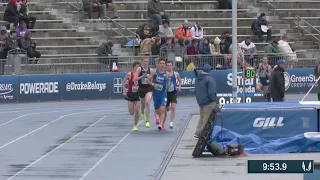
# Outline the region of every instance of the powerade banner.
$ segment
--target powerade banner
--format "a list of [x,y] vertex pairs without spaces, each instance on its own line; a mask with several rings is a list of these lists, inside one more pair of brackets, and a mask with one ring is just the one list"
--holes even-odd
[[[46,101],[69,100],[100,99],[124,99],[123,95],[122,81],[126,74],[127,73],[122,72],[117,73],[78,74],[48,75],[18,76],[0,76],[0,102],[23,102]],[[292,69],[287,69],[285,76],[285,81],[286,93],[306,93],[316,80],[315,76],[313,74],[314,68],[294,68]],[[222,70],[212,71],[211,74],[216,80],[217,84],[217,92],[223,96],[231,94],[232,83],[232,71],[231,70]],[[178,93],[179,96],[195,96],[195,88],[196,76],[194,72],[181,71],[179,72],[182,79],[182,92]],[[256,79],[246,79],[243,83],[242,72],[238,71],[237,82],[238,85],[237,89],[239,95],[245,90],[245,94],[256,94]],[[316,92],[316,88],[314,88],[312,92]]]

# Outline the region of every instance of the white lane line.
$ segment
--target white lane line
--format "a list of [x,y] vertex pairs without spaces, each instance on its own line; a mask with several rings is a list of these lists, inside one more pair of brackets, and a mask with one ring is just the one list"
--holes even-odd
[[[103,107],[96,107],[94,108],[89,108],[75,109],[71,109],[56,111],[50,111],[35,113],[31,113],[23,115],[20,116],[5,122],[0,124],[0,128],[1,127],[7,124],[22,118],[25,117],[35,115],[50,113],[60,112],[71,111],[76,111],[95,109],[100,109]],[[109,110],[107,111],[112,110],[116,110],[120,108],[109,109],[111,108],[109,108],[105,111]]]
[[19,171],[9,178],[6,180],[12,180],[12,179],[20,174],[32,166],[46,157],[69,142],[78,136],[83,132],[87,130],[89,128],[93,126],[98,123],[106,117],[107,116],[103,116],[103,117],[99,119],[93,123],[89,126],[84,129],[73,136],[66,141],[50,151],[45,154],[27,166],[21,170]]
[[0,150],[13,143],[28,136],[29,135],[34,133],[54,123],[55,122],[60,120],[66,117],[74,115],[83,114],[97,112],[101,112],[106,110],[99,110],[97,111],[90,111],[84,112],[72,113],[61,116],[58,118],[38,128],[20,137],[5,144],[0,147]]
[[[105,159],[120,145],[133,131],[133,129],[123,137],[118,143],[103,156],[100,160],[85,173],[79,180],[84,180],[98,165]],[[145,121],[140,121],[138,124],[138,126],[143,122]]]

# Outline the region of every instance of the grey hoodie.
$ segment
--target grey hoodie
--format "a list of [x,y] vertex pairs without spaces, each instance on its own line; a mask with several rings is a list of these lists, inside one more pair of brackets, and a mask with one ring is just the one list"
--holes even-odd
[[210,74],[203,72],[197,77],[195,83],[196,99],[198,104],[200,107],[208,105],[216,100],[216,82],[214,78],[210,76]]

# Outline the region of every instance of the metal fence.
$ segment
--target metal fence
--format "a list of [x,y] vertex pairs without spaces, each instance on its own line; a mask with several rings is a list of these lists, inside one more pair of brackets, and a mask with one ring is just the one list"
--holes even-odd
[[[0,75],[15,75],[38,74],[57,74],[80,73],[93,73],[110,72],[112,69],[113,63],[116,63],[117,67],[120,72],[123,72],[132,70],[132,63],[135,61],[141,61],[145,57],[150,57],[150,66],[154,68],[155,60],[160,56],[116,56],[100,57],[96,56],[92,57],[68,57],[50,58],[28,59],[25,51],[21,50],[15,50],[8,53],[8,59],[0,60]],[[264,56],[268,56],[270,65],[274,66],[279,59],[286,59],[289,63],[288,68],[294,68],[314,67],[319,62],[320,52],[318,53],[308,53],[286,54],[265,54],[259,53],[252,56],[248,56],[244,54],[238,56],[238,67],[249,66],[257,68],[262,61]],[[210,64],[215,69],[222,69],[231,68],[231,55],[187,55],[171,52],[162,53],[161,56],[169,60],[174,62],[174,66],[176,70],[190,70],[194,68],[201,68],[205,64]]]
[[[232,56],[231,54],[220,54],[212,55],[210,54],[206,55],[202,54],[194,55],[186,55],[186,48],[176,49],[172,49],[162,48],[160,52],[160,56],[164,57],[168,60],[173,61],[175,65],[174,65],[177,70],[188,70],[188,66],[192,65],[197,68],[201,68],[205,64],[209,64],[215,69],[220,69],[231,68]],[[292,53],[291,54],[275,53],[270,54],[266,53],[258,53],[254,55],[243,54],[238,54],[237,59],[238,63],[238,67],[248,66],[252,67],[257,68],[262,61],[264,56],[268,57],[270,66],[274,66],[279,59],[284,59],[289,63],[288,68],[301,67],[314,67],[319,61],[320,53],[315,52],[309,53]]]
[[50,58],[28,59],[26,55],[22,52],[20,53],[16,52],[15,54],[9,54],[7,60],[0,60],[2,66],[0,68],[4,66],[3,70],[1,75],[15,75],[38,74],[57,74],[80,73],[92,73],[111,72],[113,64],[115,62],[119,71],[128,71],[132,70],[132,63],[136,61],[141,61],[145,57],[150,57],[150,65],[154,67],[154,60],[159,56],[115,56],[97,57],[99,56],[91,57],[68,57]]

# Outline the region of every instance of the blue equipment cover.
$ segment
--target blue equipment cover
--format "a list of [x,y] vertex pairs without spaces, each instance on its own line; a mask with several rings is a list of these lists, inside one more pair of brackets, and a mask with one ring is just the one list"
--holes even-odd
[[245,152],[249,154],[269,154],[292,153],[316,152],[320,152],[320,133],[317,132],[313,133],[307,133],[301,134],[291,137],[285,138],[281,138],[274,140],[269,141],[253,134],[243,135],[236,133],[226,129],[219,126],[215,126],[210,141],[215,141],[219,143],[224,147],[229,144],[243,144],[245,148]]
[[276,103],[260,103],[252,103],[244,104],[246,103],[236,104],[228,104],[223,107],[221,113],[224,119],[224,127],[234,132],[245,135],[248,134],[254,134],[260,137],[267,139],[276,139],[280,138],[289,137],[301,134],[305,132],[319,132],[318,113],[317,108],[320,106],[316,103],[304,103],[302,104],[298,102]]

